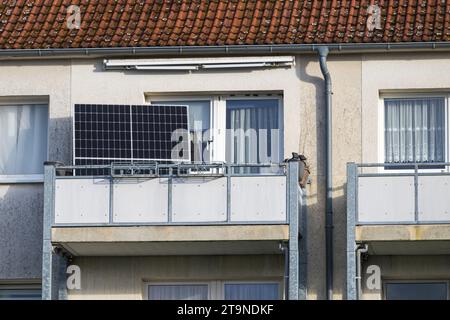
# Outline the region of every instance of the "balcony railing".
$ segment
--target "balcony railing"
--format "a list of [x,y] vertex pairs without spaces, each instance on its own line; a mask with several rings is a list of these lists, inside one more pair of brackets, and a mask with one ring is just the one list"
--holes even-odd
[[298,190],[298,185],[289,186],[289,181],[299,181],[297,178],[289,180],[289,174],[298,175],[298,167],[291,173],[286,163],[280,164],[246,164],[238,165],[216,164],[141,164],[133,165],[116,164],[104,166],[71,166],[55,165],[46,167],[45,182],[51,185],[50,202],[53,209],[52,226],[121,225],[230,224],[288,224],[289,196],[290,188]]
[[356,224],[362,225],[369,224],[427,224],[450,223],[450,174],[448,170],[450,163],[424,163],[402,164],[359,164],[349,163],[348,168],[347,184],[348,196],[348,213],[354,215]]

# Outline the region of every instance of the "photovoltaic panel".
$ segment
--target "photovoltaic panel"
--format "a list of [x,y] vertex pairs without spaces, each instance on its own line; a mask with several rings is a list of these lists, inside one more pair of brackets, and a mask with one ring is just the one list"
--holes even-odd
[[160,105],[112,105],[76,104],[74,111],[74,165],[108,165],[112,163],[131,163],[155,161],[167,162],[180,161],[190,161],[188,106]]
[[185,154],[181,153],[186,145],[180,141],[179,136],[186,138],[182,141],[189,141],[188,131],[184,132],[179,130],[188,130],[187,106],[174,106],[156,105],[148,106],[143,105],[139,106],[132,106],[132,119],[133,131],[132,135],[133,145],[133,159],[152,159],[157,160],[178,159],[182,159],[186,161],[190,160],[188,152]]
[[130,106],[122,105],[75,105],[75,158],[92,159],[132,159],[131,140],[131,121]]

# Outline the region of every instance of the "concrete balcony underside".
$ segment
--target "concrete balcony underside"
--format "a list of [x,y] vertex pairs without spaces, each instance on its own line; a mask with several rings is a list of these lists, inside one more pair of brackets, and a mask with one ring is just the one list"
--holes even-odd
[[110,226],[100,227],[53,227],[51,233],[52,244],[61,246],[75,256],[113,256],[166,255],[208,255],[231,254],[281,254],[279,243],[289,240],[289,225],[227,225],[181,226],[126,226],[114,227]]
[[369,254],[380,255],[431,255],[450,254],[450,224],[431,224],[429,225],[370,225],[356,226],[355,239],[357,243],[369,243]]

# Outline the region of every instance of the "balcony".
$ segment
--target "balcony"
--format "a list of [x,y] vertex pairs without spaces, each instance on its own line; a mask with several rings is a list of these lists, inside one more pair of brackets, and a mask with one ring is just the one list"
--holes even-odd
[[292,215],[296,221],[300,210],[301,190],[298,186],[298,162],[264,165],[188,164],[171,165],[153,164],[96,166],[77,166],[47,165],[45,173],[46,195],[46,214],[49,224],[51,243],[61,246],[74,255],[144,255],[179,254],[203,254],[280,253],[279,244],[289,240]]
[[448,171],[449,163],[435,164],[397,164],[393,165],[383,164],[359,164],[348,163],[347,204],[348,233],[355,236],[355,242],[362,242],[371,243],[370,249],[372,253],[383,254],[394,254],[400,252],[404,254],[417,254],[421,252],[428,254],[438,254],[447,253],[450,246],[450,175]]

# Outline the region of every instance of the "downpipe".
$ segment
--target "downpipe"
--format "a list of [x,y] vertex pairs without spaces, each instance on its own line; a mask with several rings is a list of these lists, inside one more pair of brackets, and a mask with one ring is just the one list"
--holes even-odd
[[356,252],[356,272],[357,292],[357,300],[360,300],[362,296],[362,255],[367,253],[368,251],[368,246],[369,245],[365,244],[357,247]]
[[325,96],[326,113],[325,120],[325,164],[326,172],[325,176],[326,184],[326,194],[325,217],[326,249],[326,294],[327,300],[333,300],[333,215],[332,192],[332,82],[329,70],[327,64],[327,59],[329,52],[329,48],[325,46],[318,48],[320,67],[325,83],[325,88],[324,92]]
[[285,296],[285,300],[289,300],[289,245],[286,243],[281,243],[280,242],[279,247],[281,251],[284,255],[284,286]]

